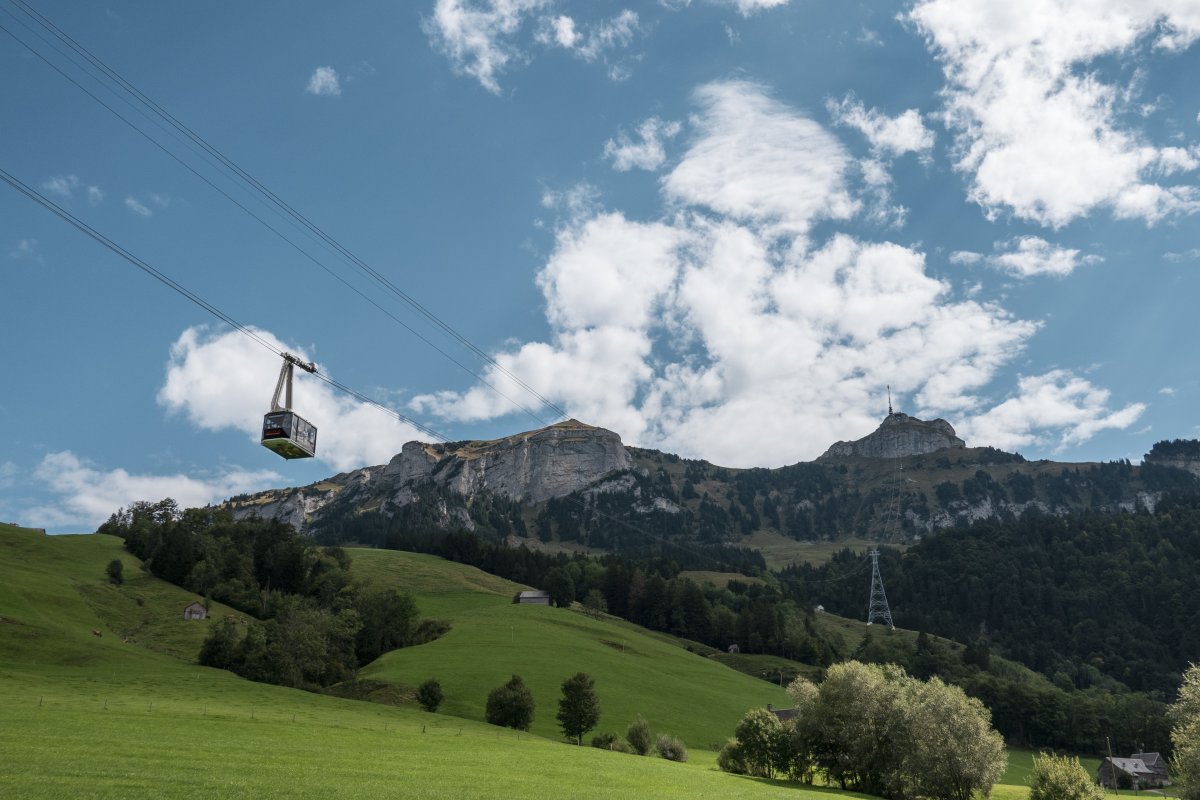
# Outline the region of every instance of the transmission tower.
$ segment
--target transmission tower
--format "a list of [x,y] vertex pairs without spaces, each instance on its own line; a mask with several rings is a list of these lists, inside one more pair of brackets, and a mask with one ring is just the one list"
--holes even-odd
[[872,560],[872,582],[868,617],[867,624],[870,625],[877,621],[885,622],[890,629],[894,630],[894,625],[885,592],[878,564],[878,559],[880,554],[878,550],[873,550],[868,554]]

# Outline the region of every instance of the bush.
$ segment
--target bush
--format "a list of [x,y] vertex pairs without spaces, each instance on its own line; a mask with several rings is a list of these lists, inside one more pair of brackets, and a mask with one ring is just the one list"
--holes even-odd
[[534,716],[535,704],[531,693],[519,675],[513,675],[510,681],[504,685],[492,690],[488,695],[485,714],[486,722],[525,731],[530,729]]
[[601,734],[592,738],[591,745],[596,748],[609,750],[628,754],[633,752],[629,745],[618,737],[615,733],[610,732]]
[[1090,774],[1080,763],[1078,758],[1046,754],[1034,755],[1033,767],[1030,777],[1030,800],[1103,800],[1105,793],[1103,789],[1093,782]]
[[677,762],[686,762],[688,759],[687,751],[683,742],[679,739],[664,733],[658,735],[656,743],[656,748],[661,758]]
[[717,765],[720,770],[733,774],[743,775],[748,774],[749,770],[746,764],[742,747],[736,738],[730,738],[718,753]]
[[200,665],[221,669],[232,669],[238,664],[237,653],[239,642],[239,637],[232,619],[227,615],[212,627],[201,648],[198,659]]
[[431,678],[419,685],[416,695],[417,700],[423,709],[428,712],[435,712],[443,701],[444,697],[440,684],[435,678]]
[[107,564],[106,573],[110,582],[116,585],[123,585],[123,565],[120,559],[114,559]]
[[742,761],[750,774],[761,777],[773,778],[779,754],[783,749],[784,730],[777,716],[763,707],[748,711],[734,731]]
[[627,729],[625,738],[634,752],[639,755],[645,756],[650,752],[653,746],[653,739],[649,724],[639,713]]

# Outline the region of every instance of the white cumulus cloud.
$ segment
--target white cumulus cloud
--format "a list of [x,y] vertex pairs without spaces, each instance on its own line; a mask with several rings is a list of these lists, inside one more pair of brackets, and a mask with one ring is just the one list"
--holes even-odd
[[[770,98],[760,85],[726,81],[697,91],[696,135],[676,170],[663,179],[664,217],[654,222],[633,221],[620,213],[589,206],[558,230],[554,249],[538,277],[553,336],[497,353],[498,362],[575,416],[619,431],[628,441],[737,466],[785,464],[817,456],[833,440],[860,437],[873,429],[882,413],[884,385],[890,384],[913,413],[987,418],[995,432],[1011,422],[1020,432],[1031,430],[1027,417],[989,411],[984,391],[1039,328],[993,304],[955,296],[951,286],[927,273],[924,254],[911,247],[835,234],[814,247],[806,235],[815,220],[847,218],[861,208],[844,183],[845,150],[821,125]],[[451,419],[480,420],[512,413],[512,406],[479,385],[463,393],[444,392],[415,397],[413,407]],[[1053,418],[1034,428],[1038,436],[1057,434],[1074,443],[1129,416],[1107,410],[1103,393],[1093,387],[1080,412],[1055,429]],[[518,391],[495,369],[486,378],[507,393]],[[1079,398],[1074,386],[1064,384],[1068,398]]]
[[732,81],[707,84],[694,93],[700,111],[693,123],[698,132],[680,163],[662,181],[667,199],[687,206],[702,206],[735,219],[795,234],[805,234],[814,222],[824,219],[849,219],[860,207],[845,185],[845,174],[852,160],[838,139],[816,122],[772,98],[764,87],[748,82]]
[[[280,358],[236,331],[217,333],[204,328],[194,327],[186,329],[172,346],[165,381],[158,395],[158,402],[171,412],[184,414],[194,425],[211,430],[238,429],[257,442],[261,434],[262,417],[269,409],[269,402],[281,364]],[[388,461],[408,441],[426,437],[408,425],[360,401],[338,393],[325,383],[297,370],[293,405],[296,412],[318,427],[317,459],[340,471]],[[288,347],[267,331],[256,330],[257,335],[281,350],[287,350],[308,361],[308,356],[296,348]]]
[[636,12],[626,9],[613,18],[601,21],[591,26],[580,27],[573,18],[563,15],[542,18],[535,38],[541,44],[565,49],[590,62],[600,58],[608,51],[629,46],[640,29],[639,16]]
[[1105,81],[1097,66],[1098,58],[1126,56],[1145,46],[1162,51],[1182,50],[1200,37],[1200,6],[1193,0],[1013,0],[999,4],[990,0],[919,0],[907,17],[925,37],[932,52],[941,60],[946,80],[944,119],[956,138],[956,167],[970,177],[969,196],[992,216],[1006,210],[1019,217],[1057,228],[1104,206],[1119,218],[1139,218],[1151,224],[1167,216],[1200,210],[1200,194],[1192,184],[1164,182],[1171,175],[1194,170],[1200,165],[1194,150],[1154,146],[1145,131],[1118,120],[1129,88]]
[[516,35],[530,16],[551,6],[552,0],[437,0],[432,16],[425,21],[424,28],[432,43],[446,55],[457,72],[474,77],[486,89],[494,94],[500,94],[499,76],[512,65],[522,63],[529,57],[516,43]]
[[783,6],[788,4],[789,0],[725,0],[726,4],[734,6],[744,16],[749,16],[759,11]]
[[1061,247],[1036,236],[1021,236],[1002,244],[1003,248],[994,253],[989,260],[992,265],[1013,275],[1024,278],[1040,275],[1064,276],[1070,274],[1081,264],[1096,263],[1103,260],[1100,256],[1090,255],[1081,257],[1078,249]]
[[334,68],[327,66],[320,66],[314,70],[306,86],[305,91],[316,96],[337,96],[341,94],[341,85],[339,76]]
[[933,132],[925,126],[918,109],[908,109],[892,118],[874,108],[868,109],[851,94],[839,101],[829,100],[826,106],[835,123],[857,129],[866,137],[872,149],[880,155],[894,157],[908,153],[927,154],[932,147],[935,139]]
[[1080,250],[1054,244],[1038,236],[1024,235],[996,243],[992,252],[988,255],[970,251],[954,251],[949,256],[949,261],[956,264],[969,265],[984,264],[1019,278],[1027,278],[1043,275],[1062,277],[1071,273],[1081,265],[1103,262],[1103,257],[1093,254],[1082,256]]
[[[885,385],[891,385],[901,407],[917,415],[986,420],[974,428],[1004,443],[1028,439],[1078,442],[1106,427],[1122,426],[1137,414],[1109,410],[1107,392],[1058,372],[1054,385],[1073,414],[1034,414],[1046,396],[1027,380],[1019,393],[1027,413],[1013,413],[1011,399],[992,410],[986,395],[1040,326],[1017,318],[998,305],[958,295],[950,284],[928,273],[924,254],[914,247],[833,233],[812,242],[814,222],[845,220],[864,209],[844,180],[847,152],[829,131],[749,82],[721,82],[696,92],[695,134],[680,162],[662,181],[663,212],[659,220],[639,221],[600,206],[592,194],[589,203],[571,207],[538,278],[552,335],[495,353],[500,365],[578,418],[618,431],[628,442],[736,466],[775,466],[813,458],[835,440],[861,437],[874,429],[883,414]],[[462,392],[438,392],[414,398],[413,408],[455,420],[482,420],[513,413],[513,406],[479,385]],[[520,392],[500,370],[489,370],[485,378],[513,397]]]
[[34,470],[33,476],[59,498],[54,505],[30,509],[27,514],[41,523],[54,527],[74,527],[93,529],[119,509],[141,500],[156,501],[169,497],[178,501],[181,507],[200,507],[217,502],[237,494],[264,489],[285,482],[280,474],[264,470],[251,471],[233,468],[208,476],[133,474],[122,468],[100,469],[70,451],[47,454]]
[[623,172],[635,168],[651,171],[657,170],[666,160],[664,141],[678,135],[682,126],[676,121],[664,121],[657,117],[649,117],[638,126],[636,140],[624,131],[619,131],[616,138],[607,140],[604,149],[604,156],[612,160],[613,169]]
[[1103,429],[1123,429],[1135,423],[1147,407],[1142,403],[1132,403],[1114,411],[1109,408],[1110,392],[1065,370],[1054,370],[1042,375],[1022,377],[1015,395],[982,414],[962,420],[956,425],[960,434],[970,445],[989,445],[1010,450],[1032,446],[1051,446],[1059,450],[1085,441]]
[[59,196],[63,198],[72,198],[75,189],[79,186],[80,181],[75,174],[50,177],[42,184],[42,188],[48,192]]
[[153,211],[147,206],[132,196],[126,196],[124,200],[124,205],[133,213],[142,217],[149,217],[153,215]]

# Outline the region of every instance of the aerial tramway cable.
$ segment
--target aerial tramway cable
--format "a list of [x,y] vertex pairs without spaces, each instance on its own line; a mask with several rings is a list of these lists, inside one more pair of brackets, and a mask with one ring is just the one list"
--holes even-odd
[[[560,417],[568,416],[567,412],[502,365],[496,359],[339,242],[180,120],[89,51],[52,21],[22,0],[9,0],[15,7],[102,73],[111,82],[208,154],[209,163],[216,159],[216,168],[234,176],[255,191],[259,199],[274,207],[277,213],[292,224],[300,226],[327,249],[335,253],[410,307],[445,335],[466,349]],[[103,106],[141,133],[232,202],[297,249],[301,248],[214,184],[65,73],[10,31],[3,29],[10,35]],[[541,423],[547,423],[535,412],[504,394],[495,386],[395,317],[389,314],[398,323],[503,398]],[[109,85],[51,44],[53,48],[132,107],[132,103]],[[382,310],[380,306],[347,283],[357,293]],[[180,142],[192,152],[206,158],[185,142]],[[306,256],[328,271],[326,267],[305,251]]]
[[[144,138],[295,250],[428,346],[477,380],[484,386],[544,426],[548,422],[531,409],[503,392],[490,381],[443,349],[351,283],[215,183],[128,118],[115,109],[1,24],[0,30],[8,35]],[[143,111],[135,107],[123,96],[118,95],[125,103],[193,153],[205,159],[194,147],[166,129]],[[78,67],[78,63],[50,44],[50,46]],[[295,223],[285,217],[285,221],[297,228]],[[36,36],[46,42],[36,31],[30,31]],[[28,29],[28,25],[18,19],[19,23]],[[554,407],[563,417],[567,414]]]
[[[284,357],[285,353],[248,326],[238,321],[199,295],[124,248],[17,178],[0,167],[0,179],[31,200],[35,202],[130,263],[276,355]],[[314,377],[368,404],[423,433],[444,442],[449,439],[433,429],[386,406],[318,371],[313,368]]]

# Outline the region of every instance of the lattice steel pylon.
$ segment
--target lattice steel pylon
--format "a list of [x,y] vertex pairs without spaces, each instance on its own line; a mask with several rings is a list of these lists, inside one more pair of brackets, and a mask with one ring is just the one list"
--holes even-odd
[[870,600],[867,624],[870,625],[877,621],[885,622],[890,629],[894,630],[894,625],[885,592],[878,564],[878,559],[880,554],[878,550],[873,550],[868,554],[872,560],[872,580]]

